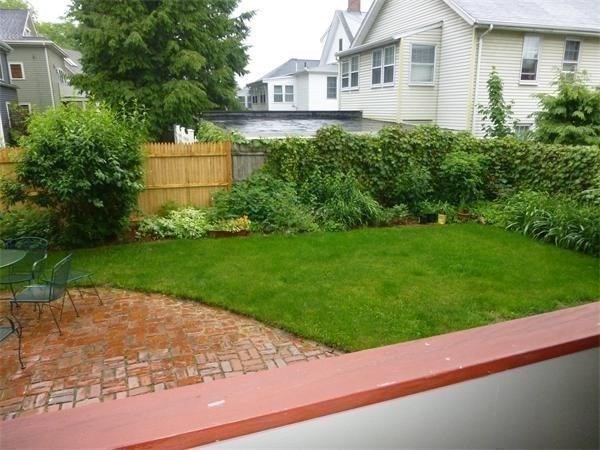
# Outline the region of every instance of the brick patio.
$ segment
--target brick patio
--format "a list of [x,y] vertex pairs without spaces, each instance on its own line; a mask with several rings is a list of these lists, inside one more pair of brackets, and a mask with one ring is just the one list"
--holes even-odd
[[[30,306],[23,306],[18,314],[23,325],[23,360],[26,367],[21,371],[17,359],[17,338],[12,336],[0,344],[0,416],[4,419],[64,409],[198,383],[339,355],[338,351],[314,342],[303,340],[280,330],[268,327],[256,321],[194,302],[152,294],[145,294],[109,289],[100,289],[104,305],[99,305],[95,295],[85,294],[82,299],[74,292],[74,298],[80,314],[78,319],[67,300],[61,324],[63,335],[59,334],[46,307],[40,320]],[[1,301],[0,314],[5,315],[8,309],[7,301]]]

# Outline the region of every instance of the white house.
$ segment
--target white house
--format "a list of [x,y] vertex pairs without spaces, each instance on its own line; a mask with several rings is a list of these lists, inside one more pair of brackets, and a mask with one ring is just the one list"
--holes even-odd
[[255,111],[329,111],[338,109],[338,95],[339,87],[337,75],[338,71],[335,53],[349,48],[356,32],[366,14],[360,11],[360,0],[349,0],[347,11],[336,11],[329,27],[321,40],[323,47],[320,60],[290,59],[258,80],[248,85],[251,109]]
[[590,85],[600,86],[600,0],[375,0],[350,49],[338,52],[341,89],[339,102],[341,110],[363,110],[363,117],[399,123],[434,123],[447,129],[470,130],[481,136],[481,119],[476,106],[487,103],[487,80],[494,65],[503,80],[505,100],[512,101],[516,118],[522,131],[532,125],[531,113],[538,109],[538,100],[533,94],[554,92],[553,83],[560,72],[587,71]]

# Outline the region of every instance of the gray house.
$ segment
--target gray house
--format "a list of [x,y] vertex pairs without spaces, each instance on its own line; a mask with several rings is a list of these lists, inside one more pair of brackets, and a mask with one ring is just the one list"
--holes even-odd
[[31,16],[27,10],[13,9],[0,9],[0,39],[5,41],[13,50],[8,57],[9,74],[11,82],[19,88],[19,105],[25,108],[41,111],[67,102],[84,102],[86,97],[72,88],[69,83],[69,76],[76,71],[73,69],[74,63],[69,54],[50,40],[38,34]]
[[[0,105],[5,105],[13,102],[17,102],[17,87],[11,84],[7,56],[11,49],[6,43],[0,40]],[[7,109],[3,107],[0,107],[0,148],[5,147],[8,141],[9,117]]]

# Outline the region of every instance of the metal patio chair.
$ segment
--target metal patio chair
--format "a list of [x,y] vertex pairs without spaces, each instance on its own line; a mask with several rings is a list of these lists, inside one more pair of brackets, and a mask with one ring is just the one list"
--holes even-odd
[[[18,343],[18,357],[21,369],[24,369],[24,365],[22,361],[21,352],[21,346],[22,328],[17,319],[13,320],[8,317],[0,317],[0,343],[6,339],[13,334],[13,333],[17,335]],[[2,322],[8,322],[8,325],[3,325]]]
[[[72,255],[72,253],[54,265],[49,281],[45,284],[39,284],[28,286],[16,294],[14,299],[11,302],[11,311],[13,305],[27,304],[33,304],[38,306],[39,310],[39,317],[42,314],[43,306],[48,305],[54,321],[61,335],[62,331],[59,324],[59,320],[61,320],[65,301],[65,297],[68,297],[78,317],[79,313],[67,290],[67,284],[69,277]],[[60,308],[60,316],[58,321],[54,312],[54,308]],[[60,307],[52,304],[58,300],[62,300]]]
[[[93,273],[89,271],[74,269],[76,270],[71,270],[67,284],[69,286],[82,280],[88,280],[91,288],[98,299],[100,305],[104,305],[102,299],[97,289],[95,281],[93,278]],[[80,297],[83,298],[82,287],[75,285],[74,287],[78,290]]]
[[8,285],[14,298],[15,294],[15,285],[27,283],[39,279],[44,269],[45,263],[47,257],[48,241],[42,238],[34,237],[23,237],[4,241],[4,249],[21,250],[26,252],[25,256],[18,262],[4,269],[0,276],[0,285]]

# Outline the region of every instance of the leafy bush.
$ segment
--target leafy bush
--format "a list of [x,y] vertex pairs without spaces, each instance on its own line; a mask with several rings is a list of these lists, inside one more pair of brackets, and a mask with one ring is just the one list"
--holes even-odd
[[225,231],[232,232],[249,231],[251,228],[251,220],[246,216],[235,219],[224,219],[214,223],[210,223],[207,229],[210,231]]
[[197,124],[195,136],[198,141],[206,143],[230,141],[236,143],[245,143],[246,139],[239,132],[226,130],[208,121],[202,120]]
[[172,210],[164,217],[158,216],[154,216],[146,218],[140,222],[137,232],[139,237],[150,237],[154,239],[164,239],[168,238],[177,239],[198,239],[205,236],[209,228],[209,224],[206,210],[190,207]]
[[312,207],[318,222],[323,225],[326,230],[345,230],[364,225],[375,224],[383,212],[381,206],[366,192],[360,186],[357,180],[351,175],[338,173],[324,176],[315,175],[304,184],[301,189],[301,198]]
[[379,220],[379,225],[396,225],[404,223],[410,218],[411,214],[409,209],[407,205],[402,204],[398,204],[391,207],[383,209],[380,215]]
[[573,145],[600,145],[600,89],[586,86],[586,74],[561,74],[554,84],[558,87],[556,94],[539,94],[541,110],[535,114],[536,119],[535,136],[540,142]]
[[[29,135],[23,138],[21,143],[25,151],[16,168],[16,182],[5,182],[3,193],[9,203],[25,201],[47,208],[52,214],[57,225],[58,240],[62,245],[72,246],[101,243],[117,237],[127,224],[130,214],[137,204],[137,196],[142,187],[142,155],[140,149],[143,136],[143,123],[138,115],[119,115],[103,107],[99,106],[85,110],[73,107],[64,107],[48,110],[44,113],[32,116],[28,126]],[[28,196],[26,192],[36,192],[34,196]]]
[[18,208],[5,212],[0,212],[0,239],[8,239],[29,236],[33,236],[45,238],[52,244],[55,237],[55,225],[52,214],[48,210],[37,208],[31,208],[26,207],[22,208]]
[[596,255],[600,255],[600,209],[589,206],[583,206],[564,196],[553,196],[543,193],[524,191],[498,203],[496,207],[491,209],[492,222],[508,229],[543,241],[550,242],[558,246]]
[[504,137],[513,134],[512,119],[514,114],[512,110],[512,104],[505,101],[503,94],[503,82],[495,67],[494,66],[487,81],[488,103],[486,106],[482,105],[478,105],[478,110],[482,117],[483,125],[482,127],[486,137]]
[[455,205],[461,205],[468,204],[483,198],[485,183],[485,157],[479,154],[462,151],[454,151],[445,157],[440,167],[441,183],[443,187],[443,196],[449,202]]
[[233,219],[246,216],[251,220],[253,229],[264,232],[285,232],[290,233],[315,231],[317,227],[308,208],[301,204],[293,184],[280,180],[265,172],[257,172],[244,182],[234,185],[230,191],[219,191],[213,197],[214,212],[216,219]]

